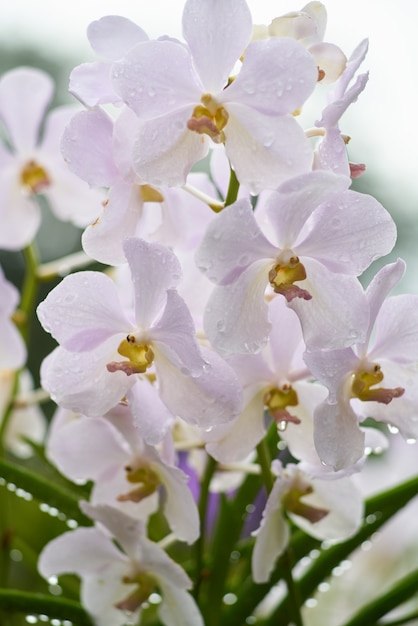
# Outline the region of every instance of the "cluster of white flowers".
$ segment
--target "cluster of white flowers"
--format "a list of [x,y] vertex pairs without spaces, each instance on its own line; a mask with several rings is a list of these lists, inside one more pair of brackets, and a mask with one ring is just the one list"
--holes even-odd
[[[161,592],[160,619],[168,626],[198,626],[204,622],[188,590],[193,582],[159,545],[147,539],[147,520],[161,506],[174,537],[191,545],[198,539],[202,522],[186,473],[179,466],[178,450],[188,451],[191,466],[195,447],[224,467],[257,468],[256,450],[270,429],[275,427],[292,457],[288,463],[279,454],[270,468],[273,485],[256,534],[251,567],[255,582],[267,582],[276,561],[288,544],[290,519],[313,537],[340,540],[353,535],[362,521],[363,502],[350,476],[362,470],[368,451],[388,445],[381,429],[361,425],[368,418],[397,427],[406,440],[418,437],[418,296],[389,296],[405,271],[403,260],[384,266],[364,289],[359,278],[373,261],[391,252],[397,238],[393,218],[375,198],[350,189],[351,181],[364,171],[364,165],[350,163],[340,119],[367,84],[367,73],[357,74],[368,48],[363,40],[348,59],[337,45],[324,42],[326,11],[321,2],[310,2],[302,10],[274,19],[269,26],[254,26],[245,0],[186,0],[183,16],[183,42],[166,36],[152,41],[139,26],[122,17],[106,16],[88,26],[89,42],[101,60],[74,68],[69,87],[84,108],[56,110],[48,118],[41,143],[36,138],[53,88],[43,72],[22,67],[0,79],[0,117],[9,135],[8,148],[1,144],[1,248],[20,249],[32,241],[40,221],[36,195],[45,194],[57,216],[85,227],[81,242],[87,256],[109,266],[109,272],[81,271],[67,275],[36,309],[41,324],[60,344],[42,363],[40,383],[59,407],[49,431],[46,453],[63,474],[74,481],[93,481],[91,502],[81,505],[97,526],[70,531],[45,546],[38,567],[45,577],[71,571],[82,576],[82,602],[100,626],[123,625],[127,610],[136,618],[152,593]],[[17,292],[0,274],[0,368],[13,371],[25,365],[24,346],[10,319],[18,301]],[[327,89],[327,103],[309,128],[302,127],[299,114],[316,89]],[[193,167],[206,157],[208,175]]]

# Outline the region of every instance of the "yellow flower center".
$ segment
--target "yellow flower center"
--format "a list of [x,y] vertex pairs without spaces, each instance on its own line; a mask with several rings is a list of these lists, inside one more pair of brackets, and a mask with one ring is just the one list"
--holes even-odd
[[382,387],[371,388],[383,381],[384,375],[379,364],[375,363],[366,363],[353,374],[351,386],[351,393],[353,398],[357,398],[363,401],[373,401],[388,404],[395,398],[402,396],[405,390],[400,387],[391,389]]
[[131,612],[133,613],[145,603],[153,592],[157,589],[157,583],[153,577],[144,572],[139,572],[132,576],[124,576],[121,581],[125,584],[134,584],[137,586],[135,590],[124,599],[115,605],[116,608],[125,611]]
[[39,194],[52,183],[45,169],[34,160],[29,160],[20,173],[20,182],[25,191],[32,194]]
[[225,108],[218,103],[210,94],[203,94],[201,98],[201,104],[196,106],[187,124],[188,129],[196,132],[200,134],[206,134],[216,143],[224,143],[225,137],[223,130],[228,122],[229,116]]
[[264,405],[271,418],[279,424],[284,421],[286,422],[291,421],[299,423],[299,419],[293,416],[287,411],[287,407],[292,406],[298,406],[298,398],[297,393],[290,384],[284,384],[281,388],[273,387],[266,392],[263,399]]
[[160,478],[157,474],[148,464],[142,462],[133,467],[129,465],[125,467],[126,475],[126,479],[131,483],[137,485],[134,489],[127,493],[118,496],[118,501],[122,501],[140,502],[145,498],[153,494],[161,484]]

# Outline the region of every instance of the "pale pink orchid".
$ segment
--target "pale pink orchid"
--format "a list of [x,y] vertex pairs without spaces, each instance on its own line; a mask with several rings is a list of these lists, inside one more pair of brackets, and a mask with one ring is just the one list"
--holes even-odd
[[[312,152],[302,129],[291,113],[301,107],[314,89],[318,75],[314,60],[301,44],[289,38],[250,42],[252,26],[251,16],[245,0],[214,0],[210,3],[199,0],[187,0],[183,14],[183,35],[187,45],[168,39],[141,43],[130,50],[121,61],[113,65],[113,86],[127,105],[135,112],[139,119],[137,139],[133,153],[134,168],[143,181],[155,185],[177,186],[183,184],[193,164],[208,154],[208,136],[216,143],[223,143],[228,157],[241,183],[247,184],[254,195],[264,187],[275,188],[282,180],[311,169]],[[245,49],[245,59],[238,74],[231,83],[230,75]]]
[[98,105],[112,103],[116,105],[121,103],[120,98],[113,89],[111,81],[111,67],[113,62],[120,59],[133,47],[137,44],[148,40],[147,34],[136,24],[123,16],[109,15],[90,23],[87,29],[87,36],[94,52],[104,60],[84,63],[73,69],[70,76],[69,91],[84,104],[88,107],[93,107]]
[[264,39],[270,37],[292,37],[305,46],[314,58],[319,71],[318,80],[325,84],[335,82],[345,69],[347,60],[341,49],[334,44],[323,41],[327,23],[327,12],[325,6],[320,2],[312,0],[299,11],[291,12],[279,17],[274,18],[268,26],[254,26],[253,39]]
[[204,320],[205,330],[213,346],[224,353],[257,353],[267,342],[270,330],[265,292],[267,287],[284,297],[300,318],[305,342],[309,348],[334,348],[351,345],[363,337],[369,314],[357,277],[377,258],[389,252],[395,243],[396,228],[390,215],[373,197],[349,190],[350,179],[323,171],[302,175],[283,184],[267,198],[264,216],[269,220],[268,235],[263,234],[249,200],[240,200],[224,209],[210,225],[196,256],[197,264],[207,277],[217,284],[208,302]]
[[54,86],[51,78],[39,69],[21,67],[5,73],[0,80],[0,120],[4,126],[10,148],[0,142],[0,219],[2,226],[0,233],[0,248],[15,250],[22,248],[33,240],[40,224],[40,209],[35,198],[40,194],[46,197],[54,214],[61,220],[71,221],[78,226],[85,226],[95,217],[103,195],[90,189],[69,170],[60,153],[60,139],[66,124],[74,113],[74,107],[60,107],[49,113],[45,120],[45,128],[41,139],[40,132],[47,108],[52,98]]
[[107,505],[94,506],[82,501],[80,506],[85,514],[92,518],[96,523],[95,527],[77,528],[54,539],[45,546],[39,558],[38,567],[40,573],[45,579],[65,573],[74,573],[81,577],[81,601],[98,626],[123,626],[126,622],[128,612],[132,619],[138,620],[141,613],[141,607],[153,593],[160,593],[162,600],[158,608],[159,618],[164,626],[203,626],[203,621],[198,608],[192,597],[187,591],[193,585],[182,568],[170,558],[160,546],[147,538],[145,524]]
[[[256,446],[265,435],[270,422],[275,421],[280,430],[285,429],[288,423],[294,423],[296,428],[300,422],[299,414],[306,411],[306,401],[314,409],[317,403],[321,402],[326,396],[326,390],[320,385],[313,386],[308,382],[310,374],[302,358],[305,347],[299,321],[295,313],[287,307],[282,299],[276,299],[269,303],[269,316],[272,323],[272,329],[268,345],[258,355],[242,355],[229,357],[228,362],[237,373],[244,390],[244,410],[229,424],[217,426],[203,434],[208,453],[221,463],[229,463],[243,460],[251,454]],[[302,391],[303,403],[298,397]],[[319,389],[319,396],[314,392]]]
[[368,287],[364,296],[370,311],[369,321],[363,341],[343,350],[320,352],[306,352],[305,359],[314,376],[329,389],[329,396],[316,410],[314,416],[314,432],[315,446],[322,461],[337,470],[354,464],[363,456],[365,447],[364,434],[358,424],[369,416],[397,428],[405,438],[415,440],[418,436],[418,386],[416,365],[418,357],[418,297],[413,295],[398,295],[387,298],[388,294],[401,278],[406,265],[400,259],[395,263],[385,266],[376,275]]
[[[122,244],[124,239],[133,236],[159,242],[176,249],[190,247],[214,216],[209,207],[182,189],[163,187],[156,188],[150,185],[142,184],[133,170],[130,156],[137,125],[136,115],[126,107],[114,121],[100,108],[95,109],[79,112],[66,127],[61,144],[63,155],[72,171],[94,188],[107,187],[108,193],[102,210],[93,223],[87,227],[82,237],[82,245],[87,254],[103,263],[118,265],[126,262]],[[215,197],[215,189],[204,173],[191,173],[187,182],[208,196]]]
[[290,529],[286,515],[298,526],[308,534],[319,539],[326,539],[332,542],[342,541],[355,533],[361,525],[363,513],[363,502],[361,494],[349,477],[345,477],[332,481],[312,478],[296,465],[289,464],[283,468],[279,461],[274,461],[271,468],[277,477],[267,502],[259,529],[255,532],[256,538],[252,558],[252,570],[254,581],[260,583],[268,581],[277,559],[286,548],[290,538]]
[[[99,272],[83,272],[67,276],[38,307],[38,315],[43,326],[62,344],[44,360],[41,370],[42,383],[59,405],[89,416],[102,416],[126,396],[142,435],[147,443],[154,445],[162,439],[176,416],[206,428],[233,418],[241,409],[241,390],[235,375],[226,363],[214,353],[206,351],[203,357],[196,341],[194,325],[186,305],[175,289],[181,279],[181,268],[175,255],[162,245],[132,238],[125,241],[124,248],[132,276],[134,301],[133,308],[125,313],[120,303],[117,287],[109,277]],[[158,389],[153,383],[156,376]]]
[[75,482],[90,480],[94,482],[90,500],[92,504],[107,504],[117,508],[129,515],[145,521],[156,509],[160,500],[169,525],[176,537],[189,543],[194,543],[199,535],[199,520],[196,506],[190,490],[187,485],[187,477],[180,469],[163,461],[159,454],[142,440],[127,407],[121,404],[117,409],[107,413],[105,417],[68,416],[68,412],[59,411],[54,418],[46,446],[47,456],[63,474]]
[[315,122],[315,126],[323,130],[324,136],[317,145],[314,154],[314,169],[327,169],[339,174],[347,175],[357,179],[365,170],[365,164],[350,164],[347,155],[346,144],[349,138],[342,135],[339,126],[340,119],[350,105],[356,101],[368,82],[368,72],[358,75],[353,84],[351,84],[359,67],[367,54],[368,46],[368,40],[363,40],[355,49],[349,59],[345,70],[340,77],[332,91],[328,96],[328,102],[322,113],[321,119]]

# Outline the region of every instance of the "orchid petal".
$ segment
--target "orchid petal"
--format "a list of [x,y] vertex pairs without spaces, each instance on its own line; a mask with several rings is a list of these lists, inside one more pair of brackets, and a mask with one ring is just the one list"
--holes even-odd
[[41,123],[53,95],[54,85],[49,75],[38,69],[25,67],[21,67],[3,74],[0,83],[0,117],[7,129],[14,148],[19,152],[33,149],[37,143]]
[[221,357],[212,351],[202,349],[203,356],[207,364],[205,369],[197,379],[184,375],[167,360],[160,358],[156,364],[160,386],[160,396],[170,410],[187,422],[206,429],[216,425],[228,422],[241,412],[242,406],[242,391],[234,372]]
[[142,119],[147,120],[169,114],[188,107],[192,108],[198,104],[204,89],[200,84],[194,70],[188,49],[178,42],[163,40],[145,42],[136,46],[127,53],[122,61],[113,64],[112,77],[114,88],[121,96],[126,104]]
[[136,384],[127,392],[127,399],[136,425],[139,433],[146,443],[150,445],[155,445],[161,442],[168,431],[173,424],[175,419],[173,414],[162,401],[156,389],[146,378],[138,377]]
[[53,575],[72,572],[81,575],[92,575],[110,566],[115,562],[127,562],[127,560],[104,533],[95,528],[78,528],[73,531],[67,532],[49,542],[42,551],[38,563],[38,570],[43,577],[48,579]]
[[47,331],[51,333],[64,348],[73,351],[88,351],[97,346],[105,340],[118,333],[130,330],[132,326],[121,312],[117,289],[114,283],[108,276],[100,272],[85,271],[66,276],[57,287],[52,290],[44,301],[38,306],[37,313],[41,323]]
[[193,105],[187,105],[182,108],[155,119],[149,120],[139,127],[137,139],[133,152],[133,166],[138,176],[143,182],[158,186],[180,186],[185,184],[189,173],[195,162],[205,157],[209,148],[209,138],[187,129],[187,122],[193,112]]
[[194,64],[201,79],[206,91],[213,93],[222,90],[226,84],[235,63],[243,53],[245,48],[250,40],[252,31],[252,18],[246,2],[242,0],[212,0],[209,4],[198,0],[188,0],[185,5],[183,13],[183,35],[189,46],[193,57]]
[[115,61],[121,58],[136,44],[149,40],[145,31],[132,21],[122,16],[109,15],[90,23],[87,29],[87,35],[92,49],[99,55],[111,61]]
[[171,529],[180,540],[192,544],[198,539],[200,532],[200,521],[196,505],[192,493],[187,485],[188,476],[178,468],[166,466],[160,463],[155,469],[161,479],[166,491],[166,497],[164,507],[164,513]]
[[359,281],[354,277],[342,274],[336,275],[325,266],[312,259],[302,257],[301,260],[307,272],[307,279],[299,283],[300,287],[307,290],[312,297],[311,301],[294,298],[289,305],[298,315],[302,325],[304,339],[308,349],[337,349],[347,347],[364,340],[369,318],[369,312],[366,299]]
[[368,355],[375,360],[383,358],[400,363],[416,363],[418,356],[418,296],[411,294],[402,294],[390,298],[384,301],[377,317],[375,328],[375,334],[373,346]]
[[256,538],[252,556],[252,570],[253,578],[256,583],[268,582],[276,561],[286,548],[290,537],[290,532],[288,523],[284,516],[282,508],[281,500],[288,486],[288,482],[279,476],[276,480],[273,487],[264,510],[261,525],[256,534]]
[[70,75],[69,86],[69,92],[87,107],[94,107],[103,104],[120,102],[120,98],[115,92],[111,82],[110,69],[110,65],[105,62],[90,62],[81,64],[73,69]]
[[257,353],[267,342],[271,326],[268,319],[268,308],[264,300],[264,294],[267,286],[268,272],[271,266],[271,261],[263,259],[250,265],[232,284],[215,287],[207,304],[204,316],[204,327],[207,335],[213,346],[225,353]]
[[107,421],[103,418],[90,418],[80,417],[57,429],[50,436],[47,443],[47,456],[65,476],[69,477],[72,481],[100,480],[101,475],[109,470],[112,466],[117,467],[123,464],[132,453],[128,444],[121,434]]
[[123,336],[117,336],[105,342],[94,350],[79,353],[69,352],[62,348],[57,348],[49,355],[44,360],[41,366],[41,377],[42,385],[50,394],[52,399],[61,406],[86,415],[101,416],[118,404],[135,381],[133,377],[128,377],[122,371],[110,372],[106,369],[106,364],[114,360],[119,356],[116,352],[116,347]]
[[351,466],[359,460],[364,454],[364,434],[358,426],[358,419],[348,401],[336,403],[324,402],[314,411],[314,438],[315,446],[322,462],[331,466],[336,470]]
[[196,254],[196,263],[200,270],[212,281],[218,284],[226,284],[234,280],[248,266],[261,258],[275,258],[277,254],[277,248],[270,243],[262,233],[255,220],[251,204],[248,199],[242,199],[227,207],[212,221],[208,228],[201,244]]
[[318,72],[316,65],[311,56],[302,45],[292,39],[272,38],[268,40],[254,41],[248,46],[241,71],[231,85],[218,96],[219,101],[226,104],[228,109],[230,102],[236,102],[264,115],[275,117],[291,113],[302,106],[313,90],[317,82]]
[[158,609],[158,615],[165,626],[205,626],[198,607],[194,599],[188,592],[178,588],[177,586],[170,584],[165,580],[159,580],[162,593],[162,602]]
[[175,288],[181,279],[181,266],[175,255],[167,248],[157,243],[148,243],[143,240],[132,237],[124,241],[123,247],[131,272],[135,295],[135,316],[138,327],[144,330],[148,329],[162,312],[167,300],[167,290]]
[[286,179],[311,170],[313,156],[311,146],[302,129],[294,118],[290,114],[276,117],[265,115],[240,103],[229,103],[227,107],[229,118],[224,130],[226,141],[225,146],[226,152],[241,184],[246,184],[252,194],[258,194],[264,189],[274,189]]
[[112,146],[113,124],[111,118],[100,108],[80,112],[72,118],[64,132],[61,145],[64,157],[70,168],[74,173],[92,186],[99,187],[110,187],[118,176],[118,171],[112,158]]
[[152,327],[148,334],[156,351],[156,355],[161,354],[184,373],[189,376],[198,376],[202,373],[204,365],[195,336],[195,330],[192,318],[186,304],[176,291],[171,289],[167,291],[167,299],[166,306],[162,315],[157,324]]
[[318,171],[300,175],[285,182],[280,186],[277,192],[271,194],[266,202],[266,210],[275,233],[278,246],[283,248],[291,247],[295,244],[299,234],[311,214],[324,202],[338,193],[346,190],[349,186],[351,181],[348,177],[338,176],[330,172]]
[[206,445],[207,452],[215,459],[221,463],[232,463],[244,460],[255,448],[264,436],[266,431],[264,421],[264,401],[265,389],[261,389],[252,396],[242,412],[230,425],[215,427],[205,435]]

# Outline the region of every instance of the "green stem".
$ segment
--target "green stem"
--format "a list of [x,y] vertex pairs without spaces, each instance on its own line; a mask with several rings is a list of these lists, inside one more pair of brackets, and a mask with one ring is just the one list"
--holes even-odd
[[225,207],[230,205],[234,203],[237,199],[240,184],[236,176],[235,172],[231,167],[230,172],[230,178],[229,185],[225,202]]
[[266,439],[265,437],[257,446],[257,459],[259,464],[261,468],[261,474],[263,479],[264,485],[268,494],[272,491],[274,480],[271,470],[271,458],[270,453]]
[[36,614],[47,615],[51,618],[55,618],[65,620],[69,620],[76,626],[93,626],[93,622],[89,616],[78,602],[36,593],[32,593],[15,590],[10,590],[0,589],[0,609],[7,615],[16,612],[27,614]]
[[392,610],[407,600],[418,591],[418,568],[395,583],[391,588],[368,604],[360,609],[344,626],[369,626],[378,620]]
[[293,578],[292,567],[293,560],[291,550],[292,549],[288,548],[283,554],[281,558],[282,570],[283,577],[286,583],[287,589],[288,605],[289,609],[288,614],[289,624],[292,623],[296,626],[303,626],[303,622],[301,612],[302,601],[299,589]]
[[206,522],[210,484],[216,469],[217,463],[213,458],[208,456],[207,464],[201,485],[198,507],[200,522],[200,534],[195,547],[196,569],[194,593],[195,598],[198,598],[200,591],[201,584],[204,578],[204,551],[206,539]]
[[21,327],[20,326],[21,333],[27,345],[28,345],[30,332],[31,320],[35,305],[38,288],[37,270],[39,265],[39,257],[36,245],[34,242],[23,250],[26,264],[26,270],[19,309],[24,314],[24,318]]

